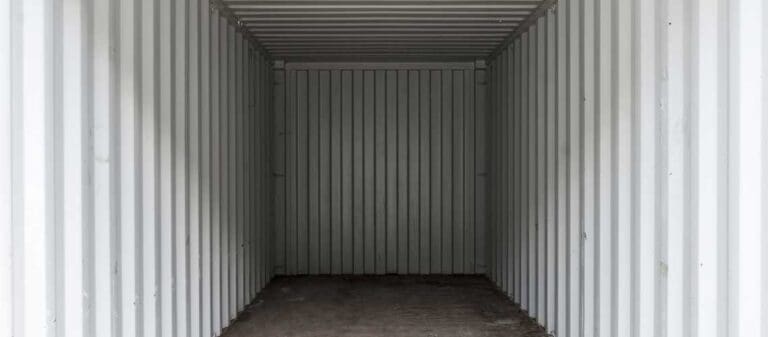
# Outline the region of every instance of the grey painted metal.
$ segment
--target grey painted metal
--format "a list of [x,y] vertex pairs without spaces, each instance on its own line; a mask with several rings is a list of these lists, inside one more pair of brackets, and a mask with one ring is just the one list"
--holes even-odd
[[271,173],[272,75],[269,56],[250,44],[206,1],[30,1],[0,0],[0,197],[0,336],[217,336],[272,277],[272,179]]
[[275,271],[279,274],[320,274],[447,273],[472,274],[485,272],[483,214],[479,212],[484,176],[482,172],[483,142],[478,142],[480,121],[484,118],[484,69],[474,67],[474,63],[287,63],[276,68],[275,87],[276,155],[275,159],[276,235]]
[[[409,57],[440,59],[454,55],[463,55],[470,57],[486,57],[538,8],[543,0],[448,0],[414,1],[389,0],[383,1],[362,0],[284,1],[260,0],[217,0],[227,7],[240,24],[275,57],[288,58],[299,55],[304,57],[353,56],[360,58],[374,58],[378,54],[385,54],[397,57]],[[450,41],[457,42],[453,45],[430,46],[429,50],[417,50],[412,44],[430,45],[435,41]],[[349,43],[351,41],[365,42],[370,49],[338,44],[337,42]],[[293,48],[288,50],[273,44],[289,42]]]
[[555,336],[768,336],[768,182],[768,6],[761,0],[729,1],[725,0],[657,1],[625,0],[562,0],[520,32],[490,60],[489,174],[489,276],[516,302]]
[[295,62],[324,62],[339,63],[337,62],[354,63],[383,62],[395,63],[404,62],[412,63],[415,62],[423,62],[427,63],[432,62],[438,58],[444,62],[457,62],[462,63],[476,60],[476,56],[460,55],[440,55],[436,58],[434,54],[408,55],[365,54],[357,55],[323,55],[307,56],[297,55],[285,58],[286,61]]
[[288,70],[380,70],[429,70],[440,69],[463,70],[475,70],[475,66],[474,62],[401,62],[396,63],[390,62],[370,62],[360,63],[338,62],[286,62],[284,68]]

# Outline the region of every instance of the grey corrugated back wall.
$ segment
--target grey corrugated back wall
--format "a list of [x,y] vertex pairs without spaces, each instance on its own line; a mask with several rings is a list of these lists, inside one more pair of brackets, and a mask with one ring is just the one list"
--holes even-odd
[[468,274],[483,273],[485,268],[483,204],[484,188],[484,69],[475,69],[474,63],[436,64],[288,64],[284,69],[276,69],[275,135],[276,213],[275,269],[277,274],[316,274],[449,273]]

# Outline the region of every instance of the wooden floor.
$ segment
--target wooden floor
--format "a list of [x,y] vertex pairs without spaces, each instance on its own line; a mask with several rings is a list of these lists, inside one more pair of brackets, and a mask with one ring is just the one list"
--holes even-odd
[[294,336],[311,337],[328,336],[437,337],[460,336],[465,337],[486,336],[490,337],[547,336],[541,327],[531,320],[500,292],[486,278],[479,276],[325,276],[321,277],[284,277],[273,280],[252,305],[248,307],[223,335],[229,337],[246,337],[267,336],[271,337]]

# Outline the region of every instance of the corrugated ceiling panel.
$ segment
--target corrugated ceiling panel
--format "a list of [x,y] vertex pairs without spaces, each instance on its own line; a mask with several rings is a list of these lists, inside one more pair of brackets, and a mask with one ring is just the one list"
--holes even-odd
[[541,0],[421,0],[417,1],[395,0],[293,0],[287,1],[265,0],[221,0],[223,4],[239,19],[241,24],[274,56],[280,58],[290,58],[303,57],[321,59],[330,59],[337,57],[375,58],[383,56],[439,59],[449,57],[469,59],[487,56],[522,22],[541,4]]

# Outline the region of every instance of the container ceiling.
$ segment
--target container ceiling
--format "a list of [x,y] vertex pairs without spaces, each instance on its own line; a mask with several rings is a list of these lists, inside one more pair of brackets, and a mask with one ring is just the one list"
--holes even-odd
[[337,58],[342,57],[361,58],[440,58],[447,57],[474,58],[488,56],[497,47],[542,4],[543,0],[224,0],[222,1],[270,54],[277,58]]

